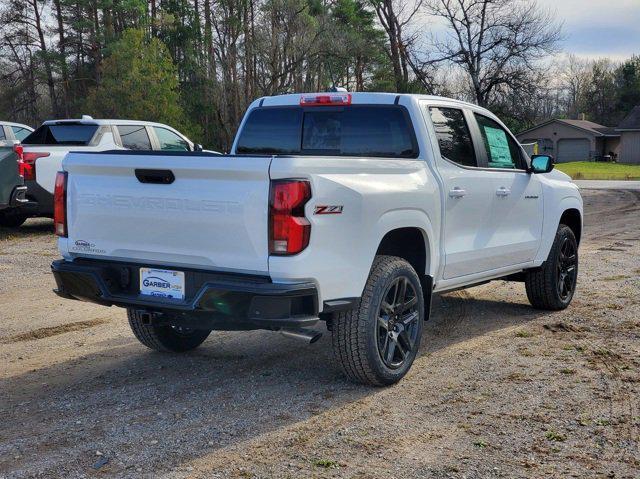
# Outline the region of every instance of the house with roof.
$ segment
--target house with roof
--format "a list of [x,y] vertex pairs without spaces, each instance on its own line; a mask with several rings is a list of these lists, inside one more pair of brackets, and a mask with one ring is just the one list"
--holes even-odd
[[549,154],[554,156],[556,163],[560,163],[576,161],[593,161],[608,155],[619,155],[621,138],[621,134],[615,129],[584,120],[551,119],[516,135],[519,141],[524,144],[538,143],[538,154]]
[[616,127],[609,127],[585,120],[554,119],[549,120],[516,135],[521,144],[538,144],[538,154],[549,154],[555,157],[556,163],[560,163],[576,161],[596,161],[608,156],[620,163],[629,163],[640,164],[640,105],[635,107],[623,121]]

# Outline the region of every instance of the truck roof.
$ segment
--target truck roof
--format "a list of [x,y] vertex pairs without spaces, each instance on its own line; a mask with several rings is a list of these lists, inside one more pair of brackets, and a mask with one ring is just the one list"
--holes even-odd
[[299,105],[301,96],[306,96],[349,93],[351,96],[351,104],[393,104],[397,97],[403,98],[406,97],[414,99],[444,101],[468,107],[479,108],[478,105],[450,98],[432,95],[388,93],[382,92],[311,92],[307,93],[302,93],[288,94],[265,97],[255,100],[258,102],[262,101],[263,106],[276,106]]

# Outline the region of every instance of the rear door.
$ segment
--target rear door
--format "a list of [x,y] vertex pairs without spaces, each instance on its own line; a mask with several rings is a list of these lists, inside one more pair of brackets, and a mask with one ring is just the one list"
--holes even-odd
[[206,154],[169,152],[134,152],[125,151],[115,154],[71,153],[63,162],[68,175],[68,249],[75,256],[99,257],[168,266],[262,273],[268,272],[268,237],[269,167],[272,157],[232,157]]
[[480,167],[481,150],[477,150],[472,140],[468,114],[465,110],[444,105],[430,104],[422,104],[433,125],[441,156],[436,158],[436,165],[444,183],[444,200],[445,204],[444,227],[444,250],[445,256],[444,279],[451,279],[485,271],[491,268],[492,262],[487,260],[487,249],[491,247],[491,238],[487,227],[492,218],[491,191],[493,179],[492,174]]
[[[13,140],[8,141],[0,140],[0,210],[9,205],[11,195],[15,187],[22,184],[22,179],[19,175],[18,168],[18,158],[13,149]],[[2,130],[2,126],[0,126],[0,131]]]

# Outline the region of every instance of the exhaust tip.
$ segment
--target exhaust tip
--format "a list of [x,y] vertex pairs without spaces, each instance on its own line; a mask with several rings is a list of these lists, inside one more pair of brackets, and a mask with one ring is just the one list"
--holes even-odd
[[312,344],[318,341],[322,337],[322,333],[314,330],[300,329],[284,329],[279,331],[283,336],[295,339],[299,339],[304,341],[308,343],[308,344]]

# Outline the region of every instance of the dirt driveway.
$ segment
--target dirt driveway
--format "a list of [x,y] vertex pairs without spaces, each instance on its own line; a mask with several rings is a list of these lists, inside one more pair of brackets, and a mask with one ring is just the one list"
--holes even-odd
[[394,478],[581,477],[639,478],[640,469],[640,191],[585,191],[586,219],[578,294],[569,310],[553,314],[536,311],[528,305],[522,284],[495,282],[471,290],[438,296],[423,341],[423,350],[406,379],[392,388],[375,389],[347,383],[332,365],[328,336],[310,347],[270,332],[214,333],[199,350],[181,357],[149,352],[131,336],[123,311],[57,299],[48,265],[57,255],[49,221],[32,221],[20,230],[0,230],[0,477],[323,477]]

